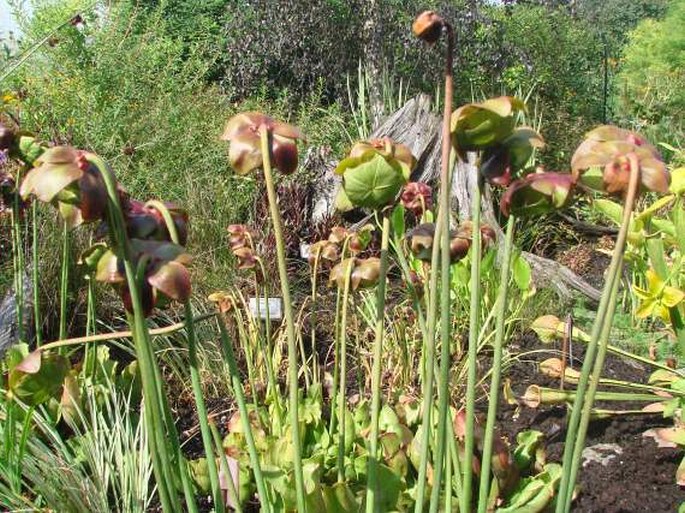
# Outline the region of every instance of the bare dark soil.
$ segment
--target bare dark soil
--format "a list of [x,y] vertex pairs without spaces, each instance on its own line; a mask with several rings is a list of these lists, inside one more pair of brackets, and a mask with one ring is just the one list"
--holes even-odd
[[[654,441],[641,435],[649,428],[668,425],[669,419],[662,419],[658,414],[654,416],[629,416],[591,422],[586,447],[601,443],[617,444],[624,451],[605,466],[598,462],[589,462],[581,471],[578,494],[573,511],[588,513],[637,513],[642,512],[659,513],[676,512],[679,505],[685,501],[685,491],[675,484],[675,472],[684,453],[676,449],[658,448]],[[548,461],[561,461],[564,446],[566,408],[562,406],[532,408],[511,406],[503,402],[499,415],[499,423],[502,434],[514,442],[516,433],[529,428],[540,430],[545,433]],[[515,363],[508,373],[517,395],[523,394],[527,386],[534,383],[551,387],[559,384],[537,373],[537,361],[547,357],[540,355]],[[604,375],[611,378],[645,382],[649,370],[608,354]],[[517,352],[542,348],[534,335],[522,337],[520,348],[515,348]],[[629,404],[614,403],[603,405],[615,409],[630,408]],[[577,361],[573,366],[579,368],[583,361]]]

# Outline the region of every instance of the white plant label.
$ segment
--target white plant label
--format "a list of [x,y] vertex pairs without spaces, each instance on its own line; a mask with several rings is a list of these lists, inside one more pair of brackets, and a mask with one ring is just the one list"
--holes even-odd
[[[258,298],[251,297],[249,300],[249,306],[251,314],[255,317],[259,317],[261,319],[267,319],[267,303],[264,298]],[[282,302],[281,298],[268,298],[268,316],[271,321],[282,319]]]

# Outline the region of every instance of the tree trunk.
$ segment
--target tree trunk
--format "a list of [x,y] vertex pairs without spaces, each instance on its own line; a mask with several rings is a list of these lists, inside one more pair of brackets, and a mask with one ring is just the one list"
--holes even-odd
[[[388,117],[372,134],[371,138],[388,137],[397,142],[408,146],[418,163],[411,176],[411,181],[422,181],[437,186],[440,165],[441,133],[441,119],[431,110],[430,99],[427,95],[420,95],[408,101],[401,109]],[[594,301],[599,301],[600,292],[566,267],[554,261],[526,252],[521,253],[531,266],[536,287],[552,287],[562,298],[569,299],[575,291]],[[472,192],[476,186],[477,173],[474,154],[469,154],[467,161],[459,161],[453,170],[452,189],[452,212],[456,213],[459,220],[469,219]],[[496,232],[501,244],[504,240],[504,234],[498,222],[490,187],[486,185],[482,212],[483,222],[491,225]],[[320,198],[314,198],[314,202],[332,207],[335,191],[339,185],[327,187]],[[329,179],[335,164],[329,163],[328,168],[318,171],[317,183],[336,183]]]
[[384,114],[384,104],[382,94],[382,86],[384,62],[382,49],[383,31],[381,12],[382,6],[381,0],[367,0],[365,3],[364,15],[365,19],[364,30],[364,55],[366,70],[369,74],[369,99],[371,111],[371,124],[372,130],[379,126]]

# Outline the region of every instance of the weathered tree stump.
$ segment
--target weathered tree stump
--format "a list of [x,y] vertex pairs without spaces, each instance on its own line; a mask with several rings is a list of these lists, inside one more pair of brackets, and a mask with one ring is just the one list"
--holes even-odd
[[[410,180],[427,182],[437,189],[441,154],[441,118],[432,111],[430,97],[421,94],[410,100],[401,108],[390,116],[371,134],[371,138],[388,137],[408,147],[417,159],[417,165]],[[575,291],[594,301],[599,301],[600,292],[568,268],[552,260],[525,252],[523,256],[531,266],[536,287],[552,287],[563,299],[569,299]],[[314,222],[333,212],[335,195],[341,181],[332,171],[338,163],[322,149],[313,148],[307,154],[303,166],[316,177],[317,187],[314,200]],[[468,161],[458,161],[452,176],[452,210],[460,220],[469,219],[472,192],[476,186],[477,175],[474,155],[469,155]],[[504,242],[504,233],[497,220],[490,188],[486,186],[482,210],[482,219],[496,230],[500,243]]]

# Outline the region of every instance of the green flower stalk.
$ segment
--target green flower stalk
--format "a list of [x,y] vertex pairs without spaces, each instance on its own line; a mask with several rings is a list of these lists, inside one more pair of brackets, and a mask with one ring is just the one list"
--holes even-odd
[[[576,478],[578,473],[588,425],[599,379],[608,347],[608,340],[622,265],[624,251],[635,201],[641,187],[663,193],[668,190],[670,175],[655,149],[640,136],[629,131],[609,126],[600,126],[587,134],[586,138],[576,151],[572,159],[573,174],[580,183],[603,192],[625,197],[623,216],[607,277],[588,345],[577,387],[577,399],[574,403],[569,421],[563,460],[564,472],[561,479],[556,513],[564,513],[570,510]],[[584,401],[581,409],[580,400]]]
[[[464,458],[462,462],[463,486],[460,509],[465,512],[471,511],[471,504],[473,473],[472,468],[475,445],[474,431],[475,427],[475,403],[477,372],[477,358],[480,312],[481,294],[480,279],[481,255],[482,249],[480,241],[480,230],[473,230],[473,237],[471,259],[470,306],[468,348],[467,387],[466,396],[466,418]],[[480,176],[472,198],[472,221],[475,226],[480,226],[482,187]]]
[[[184,309],[189,356],[191,383],[197,411],[203,445],[205,452],[213,500],[217,511],[225,511],[223,497],[219,481],[219,476],[214,454],[214,443],[203,395],[202,384],[197,355],[197,346],[195,332],[194,316],[189,296],[184,303]],[[161,202],[155,201],[149,201],[147,206],[155,209],[161,215],[171,240],[175,244],[181,244],[177,226],[167,206]]]
[[131,301],[132,311],[129,317],[136,349],[136,354],[140,367],[143,390],[145,417],[149,432],[149,440],[154,472],[157,484],[160,501],[165,512],[180,512],[180,506],[175,498],[177,481],[172,463],[174,457],[167,443],[167,429],[165,425],[161,402],[167,399],[162,397],[159,370],[157,369],[145,320],[145,315],[140,294],[138,277],[131,258],[131,249],[122,212],[117,185],[112,172],[100,158],[89,154],[88,159],[100,172],[107,191],[107,216],[109,229],[115,245],[123,263]]
[[[425,11],[417,17],[413,24],[412,29],[415,35],[430,44],[434,44],[445,30],[447,43],[445,59],[445,87],[442,138],[441,182],[438,211],[431,257],[431,267],[427,321],[427,339],[424,344],[425,349],[423,395],[424,399],[422,419],[423,431],[415,512],[419,513],[423,510],[426,484],[432,421],[431,421],[434,375],[435,336],[438,314],[437,310],[438,272],[439,262],[442,276],[442,324],[441,335],[443,347],[443,356],[447,355],[442,364],[448,365],[450,343],[449,339],[450,311],[449,299],[450,233],[449,227],[450,163],[450,132],[452,108],[453,84],[452,70],[454,37],[451,25],[432,11]],[[444,428],[449,401],[444,387],[440,399],[438,446],[434,460],[434,468],[443,466],[443,454],[438,452],[444,449]],[[440,487],[438,482],[434,480],[434,489]],[[435,502],[431,497],[431,508],[436,507]],[[444,370],[441,365],[441,375]],[[443,377],[446,385],[447,378]]]
[[302,464],[298,409],[299,405],[298,364],[295,324],[287,272],[285,249],[281,218],[274,183],[272,164],[283,173],[288,174],[295,171],[298,161],[296,141],[303,138],[301,132],[295,127],[276,121],[265,115],[255,112],[240,114],[230,119],[222,136],[223,139],[231,142],[229,158],[234,169],[240,174],[245,174],[259,168],[263,170],[275,238],[279,275],[286,322],[286,333],[288,345],[288,370],[290,426],[293,443],[293,459],[298,511],[306,513],[305,491]]
[[378,463],[379,420],[381,405],[382,350],[385,327],[384,322],[385,318],[386,288],[389,253],[390,218],[387,213],[383,214],[380,266],[376,302],[376,315],[375,336],[373,357],[372,380],[371,429],[370,437],[366,501],[366,513],[379,512],[380,486],[378,472]]
[[496,305],[497,311],[496,315],[495,338],[493,349],[492,376],[489,389],[490,394],[482,455],[482,463],[479,490],[478,513],[486,513],[491,481],[490,474],[492,459],[496,417],[501,383],[502,356],[504,343],[506,314],[508,306],[508,287],[516,219],[512,214],[508,221],[502,260],[502,265],[498,296]]
[[232,388],[235,395],[239,410],[247,447],[261,505],[266,512],[270,513],[272,509],[261,468],[259,457],[251,427],[249,421],[249,415],[241,379],[236,360],[222,314],[220,313],[217,317],[223,351],[229,367]]
[[39,268],[38,249],[38,225],[37,204],[35,201],[32,206],[32,265],[33,295],[34,323],[36,340],[36,346],[39,347],[42,345],[42,318],[40,306]]

